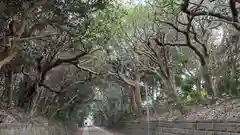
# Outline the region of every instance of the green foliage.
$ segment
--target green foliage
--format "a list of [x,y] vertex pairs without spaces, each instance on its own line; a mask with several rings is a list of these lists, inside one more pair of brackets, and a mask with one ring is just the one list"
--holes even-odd
[[193,90],[194,80],[191,78],[187,78],[187,79],[182,81],[181,90],[182,88],[183,96],[185,97],[189,95]]
[[206,91],[193,91],[189,93],[188,94],[188,95],[184,97],[182,97],[182,102],[187,105],[197,104],[201,103],[202,100],[208,96]]
[[195,78],[187,77],[186,79],[182,79],[181,83],[180,87],[181,85],[182,94],[181,98],[183,103],[186,104],[196,104],[200,103],[200,101],[208,96],[206,92],[207,91],[201,90],[197,90],[193,87],[196,85],[195,82]]
[[157,9],[162,10],[162,12],[169,13],[169,14],[172,13],[179,11],[180,6],[182,2],[180,1],[182,0],[153,0],[152,2],[152,6],[153,4],[155,5],[151,7],[155,7]]
[[106,91],[102,92],[102,93],[104,97],[103,99],[99,101],[94,103],[94,105],[92,109],[94,116],[95,119],[97,123],[102,123],[102,124],[106,122],[111,125],[117,122],[124,117],[129,110],[129,106],[127,104],[123,104],[123,96],[121,92],[121,87],[120,87],[116,85],[109,85],[109,87],[104,90]]
[[73,46],[78,47],[79,43],[80,45],[82,44],[86,46],[92,48],[88,45],[100,45],[105,46],[108,41],[109,40],[114,37],[115,33],[119,31],[121,22],[122,22],[122,17],[126,14],[126,10],[123,8],[119,6],[115,5],[112,5],[107,8],[103,10],[99,10],[98,12],[94,13],[91,20],[87,30],[82,37],[74,42]]
[[232,73],[232,69],[227,69],[220,75],[220,77],[221,75],[220,80],[218,84],[218,89],[221,94],[225,94],[233,96],[239,96],[240,92],[240,88],[238,78],[237,80],[237,75]]

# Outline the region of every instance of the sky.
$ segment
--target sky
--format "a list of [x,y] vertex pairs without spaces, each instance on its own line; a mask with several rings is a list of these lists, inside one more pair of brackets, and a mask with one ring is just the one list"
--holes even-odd
[[122,0],[124,5],[128,6],[131,5],[143,4],[145,0]]

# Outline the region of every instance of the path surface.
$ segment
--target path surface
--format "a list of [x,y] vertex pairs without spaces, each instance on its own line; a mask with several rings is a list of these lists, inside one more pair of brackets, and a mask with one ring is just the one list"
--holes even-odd
[[79,128],[78,132],[73,135],[122,135],[124,134],[110,132],[100,127],[94,126],[92,127],[87,127]]

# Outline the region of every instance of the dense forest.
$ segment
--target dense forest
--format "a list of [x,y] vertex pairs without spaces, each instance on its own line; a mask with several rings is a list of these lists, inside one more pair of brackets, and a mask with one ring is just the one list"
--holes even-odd
[[146,107],[150,108],[150,114],[159,113],[165,109],[170,108],[177,110],[183,115],[188,112],[187,106],[200,104],[205,105],[213,104],[220,99],[237,98],[240,93],[239,77],[240,71],[239,54],[239,35],[240,27],[238,14],[240,5],[240,0],[149,0],[141,1],[113,0],[2,0],[0,4],[0,30],[1,34],[0,43],[1,50],[0,57],[0,90],[1,102],[7,104],[8,107],[14,107],[23,109],[32,116],[39,115],[61,121],[81,121],[90,114],[99,123],[106,121],[112,124],[125,119],[133,119],[146,115]]

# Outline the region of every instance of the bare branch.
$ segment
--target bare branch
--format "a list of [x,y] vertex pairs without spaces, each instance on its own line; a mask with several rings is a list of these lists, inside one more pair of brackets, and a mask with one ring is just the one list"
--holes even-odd
[[151,54],[147,53],[149,52],[136,50],[135,52],[141,55],[144,55],[151,59],[152,61],[158,65],[160,72],[162,76],[162,77],[167,78],[168,78],[168,77],[164,71],[162,65],[158,59],[158,54],[156,58],[156,55],[155,57]]
[[45,38],[53,36],[60,35],[59,33],[52,33],[54,34],[43,35],[39,36],[29,37],[17,39],[14,41],[21,41],[32,40],[36,39],[34,40],[38,39]]
[[88,68],[82,66],[77,63],[73,62],[68,62],[71,64],[72,64],[77,68],[81,70],[89,72],[93,74],[100,74]]
[[[193,19],[193,17],[191,17],[191,18],[187,20],[189,21],[188,24],[186,31],[180,30],[178,27],[171,23],[162,21],[158,21],[161,23],[164,23],[169,25],[178,32],[182,33],[185,37],[185,42],[186,42],[184,46],[187,46],[194,51],[199,58],[202,65],[205,65],[206,63],[206,62],[203,55],[202,54],[196,47],[192,45],[191,40],[189,34],[190,33],[191,22]],[[158,43],[157,41],[157,44],[162,45],[164,44],[162,42]],[[176,46],[179,44],[177,43],[176,45],[172,44],[170,44],[168,45]],[[158,41],[160,40],[155,40]]]
[[162,46],[179,46],[177,47],[185,46],[189,46],[185,43],[164,43],[160,42],[157,38],[152,39],[155,41],[157,45]]
[[134,81],[131,80],[126,78],[122,73],[118,72],[118,75],[122,81],[131,86],[134,87],[136,86]]
[[27,32],[22,35],[25,37],[29,37],[33,35],[33,34],[36,30],[40,30],[40,31],[48,25],[51,25],[55,23],[58,23],[58,25],[62,23],[64,23],[64,21],[60,21],[63,19],[58,19],[48,20],[49,19],[42,21],[39,23],[32,26]]
[[220,13],[217,13],[209,11],[192,11],[188,9],[189,5],[189,0],[183,0],[183,4],[181,6],[181,10],[185,13],[191,16],[210,16],[225,20],[231,22],[236,22],[232,24],[234,25],[233,26],[239,31],[240,31],[240,28],[238,24],[239,22],[237,18],[238,14],[237,10],[236,9],[236,0],[229,0],[229,4],[231,9],[232,15],[232,17],[228,16],[225,16]]
[[58,94],[66,92],[67,91],[56,91],[51,88],[45,84],[44,83],[40,83],[39,86],[41,86],[54,93]]
[[0,62],[0,69],[6,64],[10,62],[17,54],[17,51],[13,51],[12,53],[4,58],[0,58],[2,59]]
[[95,52],[101,49],[96,49],[92,51],[88,53],[89,52],[83,52],[71,58],[63,59],[58,59],[53,63],[49,65],[46,65],[44,71],[42,73],[42,77],[41,75],[42,81],[45,80],[45,77],[48,72],[52,69],[60,65],[65,63],[69,63],[78,61],[78,59],[88,54],[94,53]]

